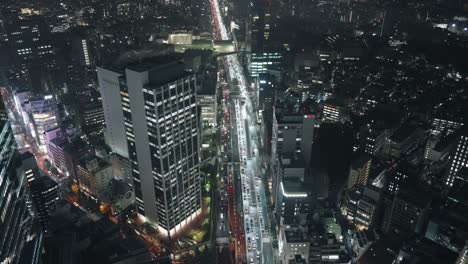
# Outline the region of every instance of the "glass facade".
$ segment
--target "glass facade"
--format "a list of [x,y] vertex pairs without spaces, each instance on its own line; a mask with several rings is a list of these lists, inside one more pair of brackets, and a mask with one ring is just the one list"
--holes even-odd
[[266,73],[268,68],[274,66],[278,66],[280,65],[282,60],[282,56],[280,53],[276,52],[265,52],[261,53],[252,53],[252,56],[250,69],[251,77],[257,77],[261,73]]
[[9,122],[6,110],[0,97],[0,100],[0,172],[0,263],[17,263],[22,248],[31,227],[31,214],[27,205],[30,201],[29,193],[26,189],[26,178],[24,173],[20,169],[20,162],[12,130]]

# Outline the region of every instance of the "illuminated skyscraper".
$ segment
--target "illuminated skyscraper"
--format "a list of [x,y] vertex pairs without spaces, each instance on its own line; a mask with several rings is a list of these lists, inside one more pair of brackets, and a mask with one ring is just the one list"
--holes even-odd
[[101,101],[98,99],[99,95],[94,91],[90,90],[83,93],[78,97],[79,103],[79,111],[80,121],[81,127],[84,133],[94,135],[101,133],[104,125],[104,115]]
[[30,196],[26,186],[27,182],[26,175],[28,171],[25,172],[21,165],[21,160],[18,154],[15,141],[6,110],[0,97],[0,152],[1,156],[0,173],[0,263],[18,263],[19,257],[24,244],[31,228],[32,218],[28,205],[30,202]]
[[256,52],[252,52],[251,59],[250,73],[251,77],[257,77],[262,73],[267,73],[268,68],[277,67],[281,64],[282,60],[282,54],[276,50],[272,50],[270,51]]
[[40,93],[51,84],[49,79],[50,72],[55,66],[55,50],[52,44],[52,38],[50,29],[46,23],[44,17],[36,15],[31,16],[17,17],[11,17],[5,21],[4,28],[6,39],[10,47],[10,51],[13,56],[13,65],[8,65],[11,69],[11,73],[9,77],[10,83],[21,88],[27,87],[27,89],[35,93]]
[[124,97],[121,96],[120,81],[122,73],[117,72],[98,67],[97,69],[99,85],[101,94],[103,109],[105,123],[104,134],[105,142],[110,148],[112,152],[126,158],[129,158],[128,147],[125,128],[124,119],[122,108],[123,103],[128,104],[128,94]]
[[348,187],[349,189],[358,184],[364,186],[366,185],[368,180],[370,171],[371,163],[371,159],[369,156],[365,155],[361,155],[354,160],[351,165],[350,168],[348,180]]
[[465,131],[460,135],[456,145],[454,152],[451,156],[448,171],[446,178],[445,183],[447,187],[452,187],[455,179],[459,171],[464,167],[468,167],[468,135]]
[[283,59],[281,52],[282,50],[281,46],[276,44],[271,44],[270,35],[274,28],[274,18],[272,17],[271,6],[271,1],[256,1],[252,9],[252,13],[250,17],[249,26],[251,30],[250,36],[248,37],[250,62],[249,68],[250,76],[253,77],[257,77],[261,73],[266,73],[268,68],[275,68],[279,67]]
[[[185,71],[185,65],[171,58],[160,57],[133,64],[125,65],[118,71],[98,69],[99,81],[108,82],[113,78],[118,82],[112,89],[119,89],[121,101],[114,105],[104,105],[114,114],[118,111],[123,111],[123,115],[128,146],[128,156],[131,162],[138,213],[150,222],[155,223],[163,234],[172,236],[201,211],[201,188],[199,174],[199,125],[196,100],[196,78],[195,74]],[[105,92],[103,96],[103,102],[107,101]],[[106,127],[108,121],[106,117]]]

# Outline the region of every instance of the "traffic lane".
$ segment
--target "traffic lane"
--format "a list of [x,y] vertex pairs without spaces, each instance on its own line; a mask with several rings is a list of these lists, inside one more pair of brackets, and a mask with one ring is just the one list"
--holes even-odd
[[217,237],[228,237],[229,235],[229,231],[228,224],[229,218],[227,206],[227,199],[222,200],[220,199],[218,204],[219,208],[217,216],[217,222],[218,224],[216,229]]
[[[230,74],[231,80],[233,77],[237,77],[240,84],[242,94],[245,95],[245,84],[243,76],[240,73],[240,69],[238,61],[234,59],[236,57],[232,56],[228,56],[227,60],[226,61],[228,65],[229,66],[234,66],[233,68],[229,67],[229,76]],[[216,0],[212,0],[210,1],[212,8],[212,12],[214,12],[214,17],[213,21],[215,21],[215,26],[220,34],[222,38],[226,37],[224,25],[222,23],[221,16],[220,18],[219,11],[219,6],[217,1]],[[241,157],[245,158],[245,154],[242,149],[240,152]],[[230,69],[234,69],[234,73],[232,70]],[[252,188],[252,181],[251,182],[250,180]],[[250,101],[249,104],[250,106]],[[242,176],[241,179],[243,178]]]

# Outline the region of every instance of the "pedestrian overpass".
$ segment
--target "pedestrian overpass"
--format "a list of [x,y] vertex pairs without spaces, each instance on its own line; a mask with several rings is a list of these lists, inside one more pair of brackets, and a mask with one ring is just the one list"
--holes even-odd
[[192,44],[175,44],[175,52],[182,53],[190,49],[206,50],[210,50],[214,52],[216,56],[223,55],[236,54],[236,46],[233,40],[193,40]]

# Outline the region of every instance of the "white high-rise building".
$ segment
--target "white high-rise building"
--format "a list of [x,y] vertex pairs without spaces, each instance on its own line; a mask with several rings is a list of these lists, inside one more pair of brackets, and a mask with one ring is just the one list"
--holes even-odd
[[[123,103],[129,104],[123,98],[128,101],[128,94],[121,96],[120,79],[123,78],[125,74],[97,67],[98,78],[101,94],[105,123],[104,135],[106,144],[110,147],[111,151],[127,158],[129,157],[126,133],[122,108],[123,108]],[[130,108],[127,104],[126,108]]]
[[[131,162],[133,182],[135,193],[138,213],[148,221],[157,225],[160,232],[169,236],[173,236],[186,224],[201,212],[201,186],[199,174],[199,164],[200,160],[199,151],[199,125],[196,98],[196,74],[184,71],[185,65],[165,56],[140,63],[124,66],[122,70],[114,72],[109,70],[98,69],[99,81],[109,83],[118,89],[121,100],[119,105],[117,98],[112,98],[114,104],[107,104],[106,92],[102,94],[104,105],[110,109],[111,116],[106,115],[106,128],[108,119],[113,122],[112,118],[115,114],[123,116],[124,132],[127,138],[128,146],[128,156]],[[115,131],[118,124],[111,123],[114,134],[119,136],[122,131]],[[116,95],[115,90],[110,93],[111,98]],[[108,76],[114,76],[113,80]]]

